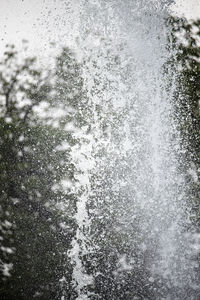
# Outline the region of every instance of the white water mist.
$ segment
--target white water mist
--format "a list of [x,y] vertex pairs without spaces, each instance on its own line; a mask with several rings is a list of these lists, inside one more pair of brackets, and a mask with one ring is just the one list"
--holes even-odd
[[[149,279],[152,283],[159,276],[166,280],[169,292],[166,299],[180,299],[181,295],[170,290],[178,288],[183,292],[186,286],[191,286],[193,272],[185,232],[185,226],[189,226],[186,214],[186,196],[184,175],[179,172],[180,137],[176,128],[175,114],[173,104],[173,94],[176,89],[176,75],[169,69],[166,75],[164,71],[164,66],[171,55],[176,56],[175,50],[169,47],[170,28],[166,24],[166,20],[169,15],[169,6],[172,1],[159,0],[143,1],[119,1],[84,0],[79,2],[80,24],[78,43],[79,57],[83,64],[83,74],[85,87],[92,113],[92,123],[89,139],[84,149],[74,149],[74,155],[81,154],[83,159],[75,159],[73,163],[80,163],[81,181],[81,194],[77,203],[77,212],[75,217],[77,224],[77,232],[72,244],[70,255],[74,266],[73,277],[77,293],[77,300],[90,299],[91,294],[88,289],[94,284],[95,274],[88,275],[83,263],[83,256],[98,250],[99,245],[95,245],[95,231],[90,236],[92,223],[97,223],[104,218],[102,206],[108,204],[112,209],[109,217],[115,219],[111,224],[131,237],[129,243],[136,243],[138,248],[143,252],[150,275]],[[96,211],[88,213],[88,204],[93,202]],[[138,223],[137,232],[133,233],[133,227],[129,224]],[[112,199],[108,197],[112,190]],[[137,236],[135,242],[133,236]],[[128,267],[134,268],[134,264]],[[169,89],[169,78],[171,85]],[[102,190],[100,194],[98,188]]]

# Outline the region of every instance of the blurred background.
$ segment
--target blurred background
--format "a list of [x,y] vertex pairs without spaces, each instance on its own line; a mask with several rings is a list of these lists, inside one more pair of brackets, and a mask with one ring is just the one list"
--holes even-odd
[[[74,216],[77,211],[76,205],[79,194],[77,174],[81,172],[75,163],[73,149],[79,149],[84,137],[78,134],[81,130],[88,135],[95,118],[92,113],[82,72],[83,59],[77,55],[77,41],[81,24],[79,1],[53,0],[1,0],[0,7],[0,133],[0,300],[59,299],[77,299],[72,278],[73,268],[69,254],[77,226]],[[170,8],[170,14],[166,21],[171,33],[168,44],[177,50],[176,59],[169,57],[171,68],[179,68],[176,96],[180,98],[176,117],[178,130],[184,145],[181,168],[186,169],[189,194],[192,208],[191,221],[196,229],[200,226],[200,192],[199,188],[200,154],[200,2],[196,0],[177,0]],[[165,299],[167,287],[164,281],[158,277],[156,281],[149,282],[145,265],[139,267],[131,273],[125,261],[122,264],[127,271],[119,282],[114,279],[114,267],[117,258],[112,250],[102,246],[101,250],[96,257],[92,258],[96,265],[92,267],[88,262],[91,258],[85,258],[84,266],[89,273],[107,270],[106,279],[97,280],[91,290],[102,297],[92,299],[133,299],[129,296],[134,293],[136,299],[156,299],[153,292],[156,288],[160,290],[160,299]],[[111,239],[109,226],[102,223],[108,240],[119,245],[126,238],[115,232]],[[195,287],[191,291],[191,299],[197,300],[199,296]],[[124,252],[131,252],[124,244]],[[195,259],[197,269],[199,268],[197,255]]]

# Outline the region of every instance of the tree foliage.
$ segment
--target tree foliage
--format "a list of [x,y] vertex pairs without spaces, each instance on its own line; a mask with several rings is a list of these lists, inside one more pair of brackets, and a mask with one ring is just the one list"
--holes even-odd
[[190,201],[189,205],[193,211],[192,215],[194,220],[194,224],[199,224],[200,199],[199,186],[200,164],[200,155],[199,157],[200,149],[200,50],[199,46],[200,36],[200,20],[192,21],[188,21],[185,19],[176,19],[172,18],[173,30],[173,36],[177,49],[176,66],[179,66],[178,88],[174,98],[175,103],[177,98],[177,108],[178,124],[181,135],[184,150],[183,152],[184,170],[187,174],[188,184],[188,192]]
[[[63,184],[75,182],[74,173],[75,167],[70,159],[70,147],[76,143],[73,132],[83,119],[77,111],[76,106],[80,96],[81,84],[78,72],[78,65],[72,57],[67,57],[68,49],[64,50],[57,59],[56,72],[44,72],[36,67],[36,58],[28,58],[22,59],[13,46],[8,46],[1,63],[0,82],[1,101],[0,105],[0,121],[1,125],[0,136],[1,147],[0,151],[1,157],[0,167],[1,185],[1,227],[2,239],[1,243],[2,279],[1,299],[31,299],[35,297],[39,299],[57,299],[62,293],[63,281],[70,283],[70,264],[66,254],[69,248],[76,227],[73,220],[76,198],[70,188],[63,188]],[[54,113],[67,107],[62,116],[51,118],[52,108]],[[65,291],[70,290],[70,284],[66,284]],[[61,74],[65,77],[62,86]],[[70,124],[74,122],[72,131]],[[65,72],[61,68],[67,68]]]

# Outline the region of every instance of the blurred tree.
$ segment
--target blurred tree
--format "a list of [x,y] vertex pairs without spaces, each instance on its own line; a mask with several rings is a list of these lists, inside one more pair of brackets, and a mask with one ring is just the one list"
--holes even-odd
[[[75,81],[80,81],[79,77],[64,78],[65,85],[61,91],[60,78],[65,75],[63,70],[59,70],[61,60],[65,61],[66,49],[57,60],[56,74],[47,71],[43,72],[36,67],[36,58],[24,58],[15,50],[14,46],[8,46],[1,63],[0,78],[0,144],[0,150],[1,160],[0,164],[1,190],[1,257],[2,273],[0,295],[0,299],[60,299],[64,289],[66,294],[71,292],[71,266],[67,257],[67,252],[70,247],[72,237],[76,228],[73,218],[75,211],[76,198],[70,187],[71,182],[75,181],[73,174],[75,168],[70,158],[70,147],[76,143],[72,133],[78,123],[82,122],[81,117],[75,116],[77,103],[80,99],[79,91],[82,87]],[[71,67],[76,73],[78,67],[74,60]],[[72,120],[75,124],[72,131],[71,124]],[[72,102],[65,102],[64,96]],[[68,64],[73,59],[69,57]],[[55,83],[53,87],[51,80]]]
[[178,104],[176,105],[178,120],[178,126],[180,130],[182,140],[183,152],[182,156],[184,163],[184,171],[187,172],[189,201],[193,211],[192,217],[196,226],[197,222],[200,226],[200,191],[200,183],[199,179],[200,171],[200,155],[199,157],[200,149],[200,49],[199,45],[200,41],[200,20],[192,21],[188,21],[184,19],[173,18],[170,20],[173,27],[173,41],[177,49],[176,61],[174,63],[175,68],[179,67],[178,89],[176,91],[174,97],[174,102]]

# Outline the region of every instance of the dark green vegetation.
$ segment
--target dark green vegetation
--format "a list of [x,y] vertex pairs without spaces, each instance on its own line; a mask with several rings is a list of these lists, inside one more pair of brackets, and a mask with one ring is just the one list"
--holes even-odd
[[200,184],[199,180],[200,168],[200,20],[193,22],[187,22],[183,19],[172,19],[172,24],[174,32],[174,42],[178,41],[177,45],[178,47],[178,54],[174,63],[175,68],[180,68],[178,83],[178,88],[174,95],[174,100],[177,105],[177,122],[181,135],[183,147],[182,162],[184,162],[184,171],[188,173],[188,184],[189,190],[188,190],[190,202],[189,205],[192,207],[193,213],[194,224],[200,224]]
[[[14,46],[8,46],[0,65],[0,203],[0,268],[1,272],[0,291],[0,299],[11,300],[27,300],[31,299],[50,300],[61,299],[62,294],[73,300],[72,269],[67,253],[71,246],[71,242],[76,230],[76,225],[73,217],[75,213],[77,196],[70,187],[62,188],[62,180],[67,179],[73,186],[76,182],[76,166],[72,160],[71,153],[72,146],[82,142],[73,135],[73,127],[80,128],[87,125],[89,132],[92,116],[91,109],[87,102],[86,92],[83,87],[83,80],[81,76],[81,67],[69,49],[64,48],[56,59],[54,71],[41,70],[37,67],[35,58],[23,58],[21,54],[17,53]],[[180,33],[184,38],[184,43],[178,43],[178,56],[172,60],[173,67],[180,66],[179,86],[174,95],[174,101],[179,101],[177,108],[177,124],[181,134],[185,151],[182,158],[185,164],[184,168],[188,171],[188,194],[192,205],[194,224],[200,222],[199,208],[200,204],[199,198],[200,142],[200,51],[198,43],[200,36],[200,20],[190,25],[184,20],[173,20],[174,38],[179,41]],[[101,249],[91,257],[85,258],[86,271],[96,274],[94,292],[100,295],[98,299],[107,300],[118,299],[129,300],[133,294],[141,299],[146,298],[155,300],[154,289],[162,286],[165,294],[164,282],[148,283],[149,274],[146,265],[139,265],[140,253],[131,253],[132,246],[125,242],[126,236],[121,236],[117,232],[113,238],[112,226],[109,222],[109,210],[101,225],[93,228],[97,232],[99,237],[104,232],[104,242],[100,241]],[[125,272],[116,279],[113,273],[118,260],[117,254],[112,249],[119,249],[128,259],[134,256],[137,268]],[[194,25],[196,30],[195,35],[193,31]],[[92,265],[87,263],[92,260]]]
[[[64,49],[56,62],[56,73],[43,72],[35,67],[35,58],[21,58],[13,46],[8,46],[1,63],[0,82],[1,93],[0,140],[0,153],[1,157],[0,164],[1,206],[1,280],[0,299],[31,299],[37,296],[38,299],[57,299],[62,289],[62,284],[59,280],[65,276],[70,283],[70,266],[67,261],[66,252],[69,248],[74,231],[76,227],[72,218],[74,213],[76,197],[71,193],[64,192],[60,183],[62,179],[68,177],[72,182],[75,168],[70,159],[70,149],[76,142],[71,133],[63,129],[72,120],[78,127],[81,119],[75,108],[80,97],[81,89],[81,82],[78,67],[68,49]],[[73,109],[73,113],[63,115],[53,119],[51,114],[59,110],[66,111],[65,106]],[[73,93],[72,87],[77,89],[76,96],[71,100],[68,96],[69,92]],[[68,141],[69,147],[61,147],[64,141]],[[59,206],[62,203],[65,198],[65,208]],[[40,110],[39,114],[34,110],[38,108]],[[65,77],[72,80],[65,82]],[[59,77],[61,73],[64,81]],[[64,288],[69,291],[70,286]],[[72,81],[76,79],[76,84]]]

